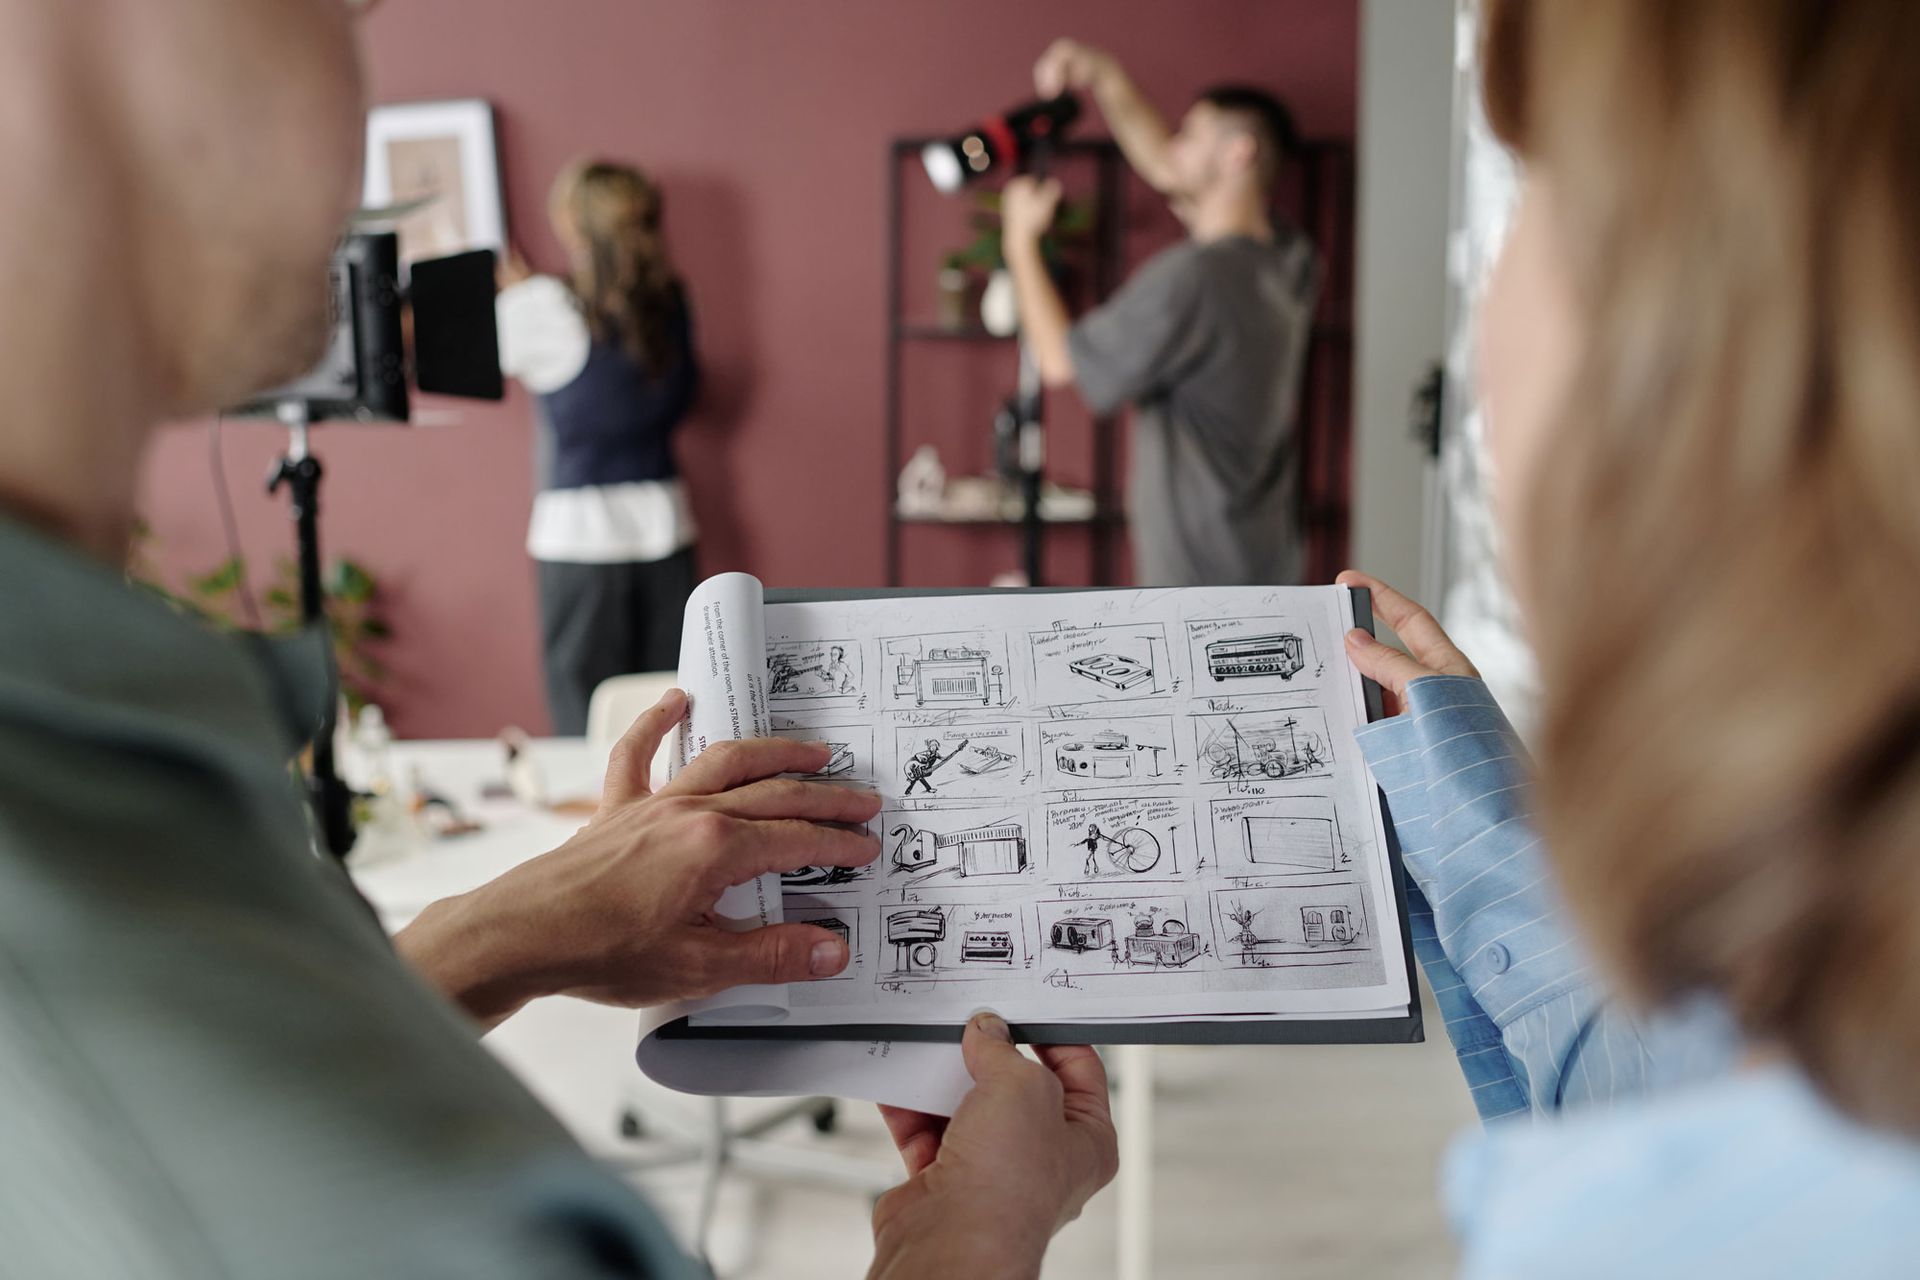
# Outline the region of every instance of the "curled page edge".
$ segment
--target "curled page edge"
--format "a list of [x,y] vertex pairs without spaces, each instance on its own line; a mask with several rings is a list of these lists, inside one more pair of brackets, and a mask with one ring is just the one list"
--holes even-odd
[[636,1064],[649,1079],[677,1092],[703,1096],[765,1097],[824,1096],[902,1107],[932,1115],[951,1116],[972,1085],[958,1045],[949,1043],[808,1040],[662,1039],[649,1028],[636,1049]]
[[[769,736],[772,726],[765,689],[764,588],[759,579],[745,573],[725,573],[705,579],[688,599],[683,627],[679,681],[688,698],[688,714],[676,729],[668,776],[676,777],[706,748],[720,741]],[[784,921],[779,876],[770,874],[727,889],[714,908],[724,925],[743,931]],[[730,1020],[773,1023],[785,1018],[790,1007],[784,985],[737,986],[690,1007],[699,1012],[725,1012]]]

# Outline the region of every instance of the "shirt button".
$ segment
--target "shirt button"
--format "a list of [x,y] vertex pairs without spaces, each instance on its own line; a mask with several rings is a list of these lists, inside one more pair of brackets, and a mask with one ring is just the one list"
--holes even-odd
[[1507,948],[1503,944],[1495,943],[1488,948],[1487,956],[1488,966],[1494,975],[1506,974],[1511,964],[1511,957]]

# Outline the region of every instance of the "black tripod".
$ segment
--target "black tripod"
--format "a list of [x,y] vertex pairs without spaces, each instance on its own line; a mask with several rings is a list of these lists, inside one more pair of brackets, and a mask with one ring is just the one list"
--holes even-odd
[[[318,532],[319,488],[324,468],[310,452],[308,438],[310,419],[308,405],[288,401],[279,407],[279,416],[290,432],[289,449],[268,476],[268,493],[276,493],[283,483],[288,487],[297,537],[302,623],[327,627]],[[321,838],[328,852],[343,859],[356,841],[351,812],[352,793],[337,774],[332,743],[337,722],[337,676],[329,659],[327,701],[311,747],[311,764],[305,781]]]

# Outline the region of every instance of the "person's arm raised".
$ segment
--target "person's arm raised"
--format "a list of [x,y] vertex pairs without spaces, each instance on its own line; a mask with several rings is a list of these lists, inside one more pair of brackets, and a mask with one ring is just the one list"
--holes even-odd
[[823,744],[770,739],[717,743],[654,794],[647,774],[659,744],[685,712],[685,695],[676,689],[638,719],[612,752],[601,807],[592,821],[564,845],[465,895],[435,903],[394,939],[397,949],[416,969],[489,1029],[537,996],[562,994],[628,1008],[706,996],[735,985],[799,981],[838,974],[849,961],[847,944],[831,931],[796,923],[735,932],[716,919],[713,909],[724,890],[763,874],[809,866],[862,866],[878,856],[878,840],[853,829],[877,816],[882,800],[871,792],[780,776],[824,769],[831,751]]
[[1024,175],[1010,180],[1002,196],[1002,253],[1015,284],[1022,339],[1046,387],[1071,386],[1075,379],[1069,339],[1071,322],[1064,302],[1046,264],[1041,240],[1055,215],[1063,190],[1057,179],[1038,180]]
[[1127,160],[1143,180],[1162,194],[1171,194],[1175,181],[1172,169],[1169,128],[1157,109],[1143,96],[1113,56],[1075,40],[1063,38],[1054,41],[1037,61],[1034,73],[1036,90],[1043,98],[1052,98],[1071,89],[1090,92]]

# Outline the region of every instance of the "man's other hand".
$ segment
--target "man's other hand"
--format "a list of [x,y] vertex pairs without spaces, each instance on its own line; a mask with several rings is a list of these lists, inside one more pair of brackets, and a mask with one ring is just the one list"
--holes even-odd
[[1037,1276],[1047,1243],[1118,1171],[1118,1152],[1104,1068],[1095,1050],[1085,1046],[1039,1046],[1037,1063],[1014,1047],[1007,1024],[994,1014],[980,1014],[967,1026],[961,1048],[974,1085],[950,1120],[890,1107],[880,1109],[905,1163],[908,1181],[879,1199],[874,1214],[876,1254],[871,1276],[881,1280],[922,1280],[967,1275],[1016,1279]]
[[1040,97],[1050,99],[1070,90],[1097,90],[1101,81],[1118,66],[1108,54],[1072,39],[1060,38],[1051,43],[1035,64],[1034,73],[1035,88]]
[[1050,178],[1042,180],[1023,175],[1009,181],[1002,196],[1001,210],[1003,243],[1006,248],[1036,244],[1052,224],[1062,196],[1062,187],[1057,179]]
[[676,689],[638,719],[612,752],[600,809],[590,823],[557,850],[529,861],[469,894],[435,904],[396,939],[401,951],[426,976],[486,1026],[498,1022],[538,995],[565,994],[617,1006],[642,1007],[704,996],[736,985],[801,981],[838,974],[851,960],[845,940],[829,930],[799,923],[735,930],[715,915],[721,894],[760,875],[815,866],[863,867],[876,859],[880,842],[862,829],[882,808],[873,792],[785,777],[825,769],[831,753],[825,744],[773,739],[721,742],[709,748],[656,794],[647,777],[657,747],[686,711],[686,696]]

